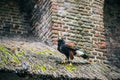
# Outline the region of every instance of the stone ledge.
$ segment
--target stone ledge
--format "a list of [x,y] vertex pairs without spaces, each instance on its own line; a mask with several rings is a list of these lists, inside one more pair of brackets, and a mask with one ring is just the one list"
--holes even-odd
[[[68,63],[62,64],[61,61],[66,57],[53,48],[50,47],[40,42],[30,41],[23,41],[5,40],[1,40],[0,43],[0,58],[1,60],[0,65],[0,69],[8,74],[10,73],[6,71],[13,71],[13,74],[18,73],[23,74],[21,73],[26,73],[24,74],[26,79],[26,77],[31,79],[31,76],[29,75],[32,75],[32,80],[36,79],[41,80],[46,79],[43,77],[49,78],[51,78],[47,80],[61,80],[63,79],[68,80],[66,79],[75,80],[85,80],[83,79],[91,80],[95,80],[93,79],[100,80],[101,80],[120,79],[120,70],[116,68],[106,64],[102,64],[92,63],[90,64],[86,63],[86,61],[81,58],[75,57],[75,58],[72,63],[74,64],[71,66],[70,67]],[[1,71],[0,74],[3,74]],[[113,74],[115,75],[112,75]],[[107,76],[109,77],[106,77]]]

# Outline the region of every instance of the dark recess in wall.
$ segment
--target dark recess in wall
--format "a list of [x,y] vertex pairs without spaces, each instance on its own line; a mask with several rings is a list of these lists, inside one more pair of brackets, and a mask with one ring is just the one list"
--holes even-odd
[[120,45],[119,47],[120,43],[120,0],[105,0],[104,5],[104,24],[106,32],[106,41],[108,42],[107,51],[108,55],[108,59],[111,63],[111,64],[116,66],[119,67],[120,67]]
[[5,37],[14,36],[18,36],[27,37],[32,35],[31,24],[32,9],[34,8],[35,1],[33,0],[0,0],[0,36],[7,36]]

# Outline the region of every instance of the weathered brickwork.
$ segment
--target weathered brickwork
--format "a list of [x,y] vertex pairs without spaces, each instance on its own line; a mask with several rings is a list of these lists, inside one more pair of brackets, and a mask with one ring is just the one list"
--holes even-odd
[[120,67],[120,6],[119,8],[120,1],[118,0],[116,1],[112,0],[110,1],[106,0],[105,3],[104,12],[105,10],[104,15],[104,24],[106,32],[106,38],[107,36],[106,41],[108,42],[107,51],[109,58],[107,59],[113,63],[111,64],[113,64]]
[[18,36],[18,34],[21,35],[26,35],[30,30],[29,31],[30,27],[28,17],[26,13],[24,13],[20,12],[20,8],[18,3],[17,0],[1,0],[0,3],[0,35],[5,36],[12,36],[17,34]]
[[17,34],[27,34],[31,35],[31,31],[38,38],[42,41],[52,40],[53,44],[57,44],[57,40],[59,36],[61,36],[67,40],[69,40],[73,41],[85,52],[89,54],[94,54],[96,58],[92,61],[99,61],[97,62],[103,61],[108,58],[105,56],[109,56],[108,60],[112,60],[113,64],[115,63],[115,65],[119,63],[120,59],[119,54],[120,48],[119,43],[120,45],[120,40],[119,33],[120,35],[119,22],[119,13],[120,15],[119,9],[120,11],[119,5],[120,1],[119,0],[113,1],[115,0],[108,1],[110,0],[17,0],[1,0],[0,5],[0,34],[5,36],[7,34],[12,34],[10,35]]
[[97,57],[95,57],[95,61],[99,61],[99,59],[103,59],[102,60],[106,59],[106,43],[104,33],[105,33],[104,31],[103,16],[103,12],[104,0],[98,1],[100,0],[63,0],[61,1],[57,0],[53,0],[52,6],[53,12],[53,24],[52,29],[54,34],[53,37],[54,37],[53,40],[56,41],[58,37],[59,36],[57,35],[62,36],[69,40],[75,41],[78,46],[80,46],[82,50],[88,53],[93,54]]
[[[32,20],[33,18],[33,27],[35,35],[39,36],[41,40],[47,40],[47,38],[51,38],[53,40],[53,44],[56,44],[57,42],[58,36],[61,36],[68,40],[72,40],[72,41],[76,42],[77,45],[80,46],[81,50],[82,50],[88,53],[93,54],[96,56],[95,59],[95,61],[99,61],[99,59],[103,59],[102,60],[106,59],[106,43],[104,33],[103,14],[103,9],[104,1],[84,0],[63,0],[62,1],[56,0],[51,0],[46,1],[43,0],[39,1],[38,1],[34,8],[33,15]],[[51,22],[52,20],[52,24]]]
[[44,41],[51,37],[52,33],[51,29],[52,21],[52,16],[51,1],[49,0],[40,0],[35,4],[34,9],[32,15],[31,21],[32,19],[32,24],[33,28],[32,28],[34,32],[35,35],[39,37],[42,41]]
[[62,1],[57,0],[55,1],[53,0],[52,6],[53,12],[53,17],[52,15],[53,21],[52,29],[54,34],[53,37],[53,41],[56,43],[55,41],[57,40],[58,36],[62,36],[66,38],[67,39],[75,41],[78,41],[80,37],[79,32],[80,30],[79,25],[80,27],[78,20],[79,22],[80,16],[79,11],[79,7],[76,3],[68,1],[66,1],[66,2],[62,0]]
[[91,8],[90,21],[92,22],[90,26],[91,28],[90,34],[91,32],[92,34],[91,39],[92,37],[91,41],[92,39],[92,52],[91,50],[92,54],[96,55],[95,60],[100,59],[104,60],[105,58],[106,60],[106,55],[104,55],[108,52],[106,52],[106,48],[107,44],[105,40],[106,37],[105,36],[104,26],[103,19],[103,14],[104,0],[92,0],[92,2],[90,6]]

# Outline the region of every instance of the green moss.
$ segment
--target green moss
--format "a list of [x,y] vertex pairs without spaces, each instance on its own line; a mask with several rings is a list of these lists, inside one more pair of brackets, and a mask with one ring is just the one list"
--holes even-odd
[[54,54],[58,54],[58,52],[54,51],[51,52]]
[[33,66],[36,70],[39,70],[40,69],[40,65],[37,65],[37,64]]
[[0,51],[4,53],[5,53],[6,56],[10,56],[11,58],[12,55],[8,49],[5,48],[7,47],[1,46],[0,47]]
[[36,54],[45,54],[51,52],[51,51],[47,49],[39,52],[36,52]]
[[52,51],[48,49],[46,49],[40,52],[36,52],[36,54],[43,54],[50,53],[57,54],[59,52]]
[[7,64],[7,63],[11,61],[7,58],[12,58],[14,60],[12,61],[18,64],[20,63],[20,62],[16,56],[14,55],[16,54],[14,54],[9,50],[5,47],[4,46],[0,46],[0,50],[3,54],[4,52],[4,57],[3,62]]
[[52,51],[49,49],[45,49],[40,51],[36,51],[32,48],[30,48],[28,49],[37,54],[44,54],[45,56],[46,53],[50,53],[57,54],[59,52]]
[[17,55],[15,56],[22,57],[25,55],[25,50],[23,50],[21,51],[15,54]]
[[105,72],[109,70],[107,67],[102,67],[101,70]]
[[35,66],[34,64],[35,69],[40,70],[44,71],[42,72],[46,71],[46,67],[45,66],[41,66],[36,64]]
[[0,68],[4,67],[3,66],[2,62],[0,62]]
[[69,72],[73,72],[76,68],[76,66],[70,65],[66,65],[65,67]]
[[44,54],[49,53],[51,52],[51,51],[47,49],[45,50],[43,50],[42,53],[46,53]]
[[56,71],[58,69],[56,68],[52,68],[52,71]]
[[8,63],[8,60],[6,59],[1,60],[6,64]]
[[32,48],[30,48],[28,49],[34,52],[34,49]]
[[44,66],[42,66],[40,67],[42,71],[46,71],[46,67]]
[[36,54],[47,54],[44,52],[36,52]]
[[16,56],[13,56],[13,61],[18,64],[20,64],[20,62]]

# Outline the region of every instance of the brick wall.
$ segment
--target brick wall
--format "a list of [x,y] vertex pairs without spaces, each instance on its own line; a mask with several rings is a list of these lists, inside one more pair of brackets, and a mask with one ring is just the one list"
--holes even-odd
[[10,36],[17,35],[21,35],[23,36],[28,34],[30,30],[30,24],[28,19],[28,15],[24,12],[22,12],[20,11],[20,7],[18,1],[16,0],[0,0],[0,36]]
[[62,36],[68,40],[72,40],[72,41],[76,42],[77,45],[80,46],[81,50],[82,50],[88,53],[93,54],[96,56],[95,59],[95,61],[99,61],[99,59],[103,59],[102,60],[106,59],[106,43],[104,34],[105,34],[104,30],[103,17],[103,12],[104,0],[99,1],[97,0],[60,0],[51,0],[53,1],[52,5],[53,13],[53,24],[52,28],[54,35],[51,36],[53,36],[53,40],[56,44],[56,42],[58,35]]
[[119,34],[119,13],[118,11],[120,10],[117,4],[116,3],[120,2],[117,0],[115,4],[115,5],[111,5],[116,1],[102,0],[17,0],[8,0],[10,1],[5,0],[1,0],[0,5],[0,34],[4,36],[8,35],[19,34],[19,35],[23,34],[23,35],[27,34],[31,35],[31,31],[32,31],[34,35],[40,39],[40,40],[45,41],[52,40],[53,44],[57,44],[58,35],[59,36],[61,36],[68,40],[74,41],[84,52],[95,55],[95,57],[94,61],[96,61],[105,60],[107,55],[109,55],[109,59],[113,60],[113,64],[115,62],[119,63],[119,57],[115,58],[115,57],[120,55],[118,54],[120,50],[119,45],[120,44],[119,39],[120,41]]
[[71,40],[75,42],[81,49],[82,50],[86,52],[87,53],[96,55],[95,56],[95,61],[99,61],[99,59],[103,59],[102,60],[106,59],[106,55],[107,53],[106,48],[107,42],[106,44],[104,33],[105,35],[103,20],[103,12],[104,0],[99,1],[89,0],[60,0],[40,0],[42,1],[37,1],[36,5],[34,7],[31,20],[32,20],[32,24],[33,28],[32,29],[35,35],[39,37],[42,41],[51,40],[53,41],[53,44],[57,44],[58,35],[63,37],[67,40]]
[[92,52],[91,50],[92,54],[96,55],[95,60],[96,62],[96,60],[99,61],[98,59],[105,60],[107,55],[105,54],[107,53],[106,48],[107,44],[106,39],[104,25],[103,18],[103,14],[104,0],[99,0],[101,1],[97,0],[92,0],[91,7],[90,5],[91,9],[91,13],[90,16],[91,14],[90,18],[91,22],[90,28],[91,26],[91,31],[89,32],[93,35],[91,37],[92,43]]
[[95,60],[93,61],[99,61],[99,59],[103,60],[106,59],[107,50],[106,49],[107,44],[105,40],[105,35],[103,19],[103,12],[104,0],[99,1],[97,0],[96,1],[92,0],[53,0],[40,0],[42,1],[38,1],[34,7],[34,8],[31,19],[33,23],[32,23],[34,34],[39,37],[42,41],[46,41],[48,39],[53,41],[53,44],[57,44],[58,35],[63,37],[67,40],[71,40],[75,42],[81,49],[82,50],[86,52],[87,53],[96,55],[95,56]]
[[34,36],[38,36],[40,40],[41,39],[43,41],[48,40],[46,39],[51,38],[52,32],[51,32],[52,18],[51,2],[50,0],[49,0],[41,0],[37,1],[37,2],[34,7],[32,14],[32,19],[31,17],[32,23],[32,25],[33,29],[32,27],[33,33],[36,35]]
[[106,32],[106,38],[107,36],[106,41],[108,42],[107,51],[109,58],[108,60],[112,62],[112,64],[113,64],[120,67],[120,6],[119,8],[120,1],[118,0],[115,1],[113,0],[110,1],[108,0],[105,1],[104,14],[104,24]]
[[[74,3],[76,2],[66,1],[66,2],[62,0],[62,1],[57,0],[53,0],[52,6],[53,12],[53,17],[52,15],[53,21],[52,19],[53,23],[52,28],[54,34],[53,37],[53,42],[56,43],[56,41],[58,37],[58,36],[62,36],[66,38],[67,39],[75,41],[79,41],[80,38],[79,31],[80,33],[79,29],[80,31],[79,25],[80,27],[78,20],[79,22],[81,17],[79,13],[79,8],[78,4]],[[78,35],[75,35],[76,34]]]

